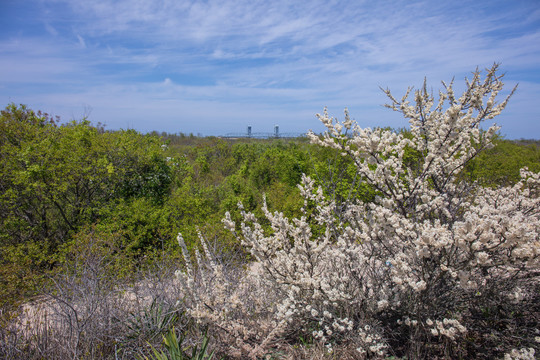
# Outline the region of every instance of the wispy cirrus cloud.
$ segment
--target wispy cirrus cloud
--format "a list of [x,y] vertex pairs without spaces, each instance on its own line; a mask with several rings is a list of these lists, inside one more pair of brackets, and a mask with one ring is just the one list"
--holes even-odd
[[[90,118],[109,124],[111,128],[125,127],[125,116],[141,130],[187,131],[218,134],[239,130],[230,128],[244,122],[270,127],[276,122],[297,132],[319,127],[313,115],[326,105],[339,115],[345,106],[367,126],[405,126],[399,117],[379,105],[386,101],[378,86],[389,87],[400,94],[409,85],[420,85],[425,75],[436,91],[440,80],[449,80],[456,75],[456,85],[477,66],[486,67],[502,61],[502,69],[508,73],[508,82],[524,84],[501,119],[503,131],[513,137],[525,137],[540,133],[538,112],[530,103],[540,88],[540,14],[534,1],[507,2],[503,1],[460,1],[449,3],[425,1],[319,1],[301,2],[279,1],[110,1],[55,0],[31,2],[34,6],[21,7],[12,1],[7,11],[24,11],[38,19],[31,27],[5,22],[0,57],[0,99],[67,111],[89,105],[94,109]],[[527,126],[516,125],[514,118]],[[173,125],[164,119],[174,118]]]

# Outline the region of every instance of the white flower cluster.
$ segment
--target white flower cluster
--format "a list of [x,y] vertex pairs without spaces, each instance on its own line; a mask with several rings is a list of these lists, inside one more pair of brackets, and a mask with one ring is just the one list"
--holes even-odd
[[200,231],[199,241],[203,249],[204,256],[195,248],[195,264],[192,263],[190,254],[181,234],[178,234],[177,240],[181,248],[186,267],[184,271],[176,270],[176,277],[180,282],[185,291],[184,303],[187,308],[187,314],[203,324],[209,324],[221,330],[221,339],[229,345],[223,350],[236,357],[255,359],[266,351],[266,347],[282,329],[282,324],[275,322],[271,317],[274,299],[267,284],[260,283],[258,276],[257,264],[253,264],[247,271],[234,267],[230,269],[225,267],[215,259]]
[[[238,236],[256,262],[237,286],[248,288],[264,287],[268,293],[276,294],[270,316],[276,326],[273,335],[304,330],[327,345],[354,336],[362,345],[359,351],[382,355],[386,349],[385,336],[392,336],[391,331],[400,331],[402,325],[414,326],[419,337],[441,336],[454,341],[467,332],[466,324],[447,316],[465,309],[470,299],[483,296],[485,290],[501,289],[515,302],[524,299],[526,282],[538,281],[540,252],[540,175],[522,169],[522,179],[516,186],[495,189],[485,188],[462,180],[460,174],[466,164],[481,151],[490,147],[498,127],[494,125],[484,132],[478,126],[483,120],[492,119],[504,109],[509,97],[500,103],[495,100],[503,85],[495,64],[482,81],[478,70],[461,97],[456,98],[451,84],[446,86],[436,103],[425,87],[414,94],[415,105],[409,104],[410,89],[400,101],[385,91],[391,101],[388,107],[403,114],[410,122],[410,134],[380,129],[362,129],[345,113],[345,121],[339,123],[325,112],[318,116],[328,130],[323,137],[310,133],[311,142],[333,148],[352,159],[359,175],[378,194],[373,202],[352,201],[343,205],[339,220],[334,214],[335,204],[328,200],[312,179],[303,175],[300,191],[305,200],[301,218],[289,219],[279,212],[270,212],[265,202],[262,210],[272,229],[266,232],[253,213],[240,209],[243,219],[238,227],[227,213],[223,224]],[[378,318],[387,314],[403,319],[400,326],[376,333],[365,330],[377,327]],[[216,298],[205,300],[204,312],[221,318],[220,326],[224,326],[228,307],[222,304],[219,311],[207,311],[217,306]],[[231,297],[235,292],[226,287],[216,293]]]
[[451,340],[455,340],[457,336],[467,333],[467,329],[456,319],[448,319],[446,318],[441,321],[437,320],[434,322],[430,319],[426,319],[425,323],[433,336],[445,336],[451,339]]
[[360,343],[363,345],[356,349],[360,354],[365,355],[369,353],[376,355],[379,357],[381,357],[386,354],[386,350],[388,346],[382,339],[382,336],[373,330],[368,324],[363,327],[359,327],[358,331]]
[[509,353],[505,354],[504,359],[505,360],[534,360],[536,359],[535,354],[535,349],[531,348],[523,348],[519,350],[515,349],[514,349]]

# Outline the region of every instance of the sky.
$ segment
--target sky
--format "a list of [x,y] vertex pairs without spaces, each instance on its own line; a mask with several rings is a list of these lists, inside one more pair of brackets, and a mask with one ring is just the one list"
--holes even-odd
[[484,69],[499,62],[507,93],[518,83],[518,88],[504,112],[484,127],[497,123],[506,139],[540,139],[540,0],[415,1],[355,0],[344,1],[220,0],[189,1],[181,0],[0,0],[0,108],[14,102],[61,117],[63,121],[78,120],[87,117],[92,123],[106,123],[106,128],[208,135],[244,133],[249,124],[254,132],[272,132],[275,124],[284,133],[320,132],[324,130],[315,115],[327,107],[330,114],[342,120],[345,107],[361,127],[408,127],[403,115],[382,107],[388,100],[380,88],[388,88],[400,99],[409,86],[420,87],[425,79],[435,94],[442,88],[441,81],[450,82],[454,77],[456,93],[464,90],[464,81],[476,68]]

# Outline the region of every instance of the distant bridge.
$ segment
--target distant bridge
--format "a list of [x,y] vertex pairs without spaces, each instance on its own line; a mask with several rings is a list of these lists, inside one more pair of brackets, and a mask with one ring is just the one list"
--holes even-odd
[[253,138],[259,139],[282,138],[288,138],[305,137],[307,133],[281,133],[276,136],[274,133],[270,133],[258,132],[257,133],[253,133],[249,134],[245,133],[229,133],[222,136],[220,137],[227,138]]
[[275,124],[274,128],[274,132],[252,132],[252,127],[248,125],[246,133],[229,133],[222,137],[229,138],[257,138],[261,139],[278,138],[286,138],[305,137],[307,133],[279,133],[279,126]]

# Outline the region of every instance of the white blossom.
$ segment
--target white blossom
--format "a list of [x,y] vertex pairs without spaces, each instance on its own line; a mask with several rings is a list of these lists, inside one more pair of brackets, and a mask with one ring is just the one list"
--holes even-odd
[[[199,273],[199,279],[211,279],[216,289],[192,314],[195,318],[210,319],[239,334],[243,324],[221,314],[233,293],[237,298],[259,296],[259,307],[243,310],[267,314],[277,326],[267,333],[265,345],[288,328],[303,328],[331,349],[331,340],[355,333],[358,339],[360,353],[384,356],[387,346],[385,336],[406,326],[419,334],[419,338],[439,337],[453,343],[468,332],[465,320],[456,315],[466,307],[463,299],[482,298],[487,288],[521,279],[518,275],[528,273],[537,282],[540,253],[540,175],[523,168],[520,182],[513,186],[497,188],[484,188],[462,179],[462,169],[480,152],[491,147],[498,127],[494,124],[484,131],[480,129],[481,121],[494,119],[505,107],[510,96],[498,103],[496,97],[502,87],[502,76],[496,74],[497,66],[492,66],[483,82],[477,70],[458,99],[451,84],[446,84],[437,101],[424,87],[413,94],[411,89],[399,100],[386,90],[390,103],[387,107],[402,114],[409,122],[410,134],[383,129],[362,128],[350,118],[347,109],[343,124],[329,116],[327,110],[317,116],[327,129],[323,136],[308,133],[312,143],[335,149],[352,160],[358,177],[378,194],[373,202],[365,203],[358,199],[340,205],[344,210],[336,217],[336,205],[310,177],[304,175],[298,187],[304,201],[301,217],[290,219],[279,211],[271,212],[264,200],[262,210],[271,231],[266,231],[254,214],[247,211],[239,204],[242,222],[237,226],[226,213],[223,225],[237,236],[255,261],[254,265],[247,268],[244,278],[235,284],[224,283],[222,272],[200,236],[212,277]],[[392,329],[380,330],[375,319],[389,311],[400,318]],[[527,296],[516,283],[503,295],[512,301],[520,302]],[[178,237],[190,276],[196,277],[196,269],[192,268],[185,245]],[[529,349],[514,350],[505,357],[529,356]],[[273,290],[273,301],[268,300],[257,286]],[[201,291],[191,284],[192,299],[202,299]]]

